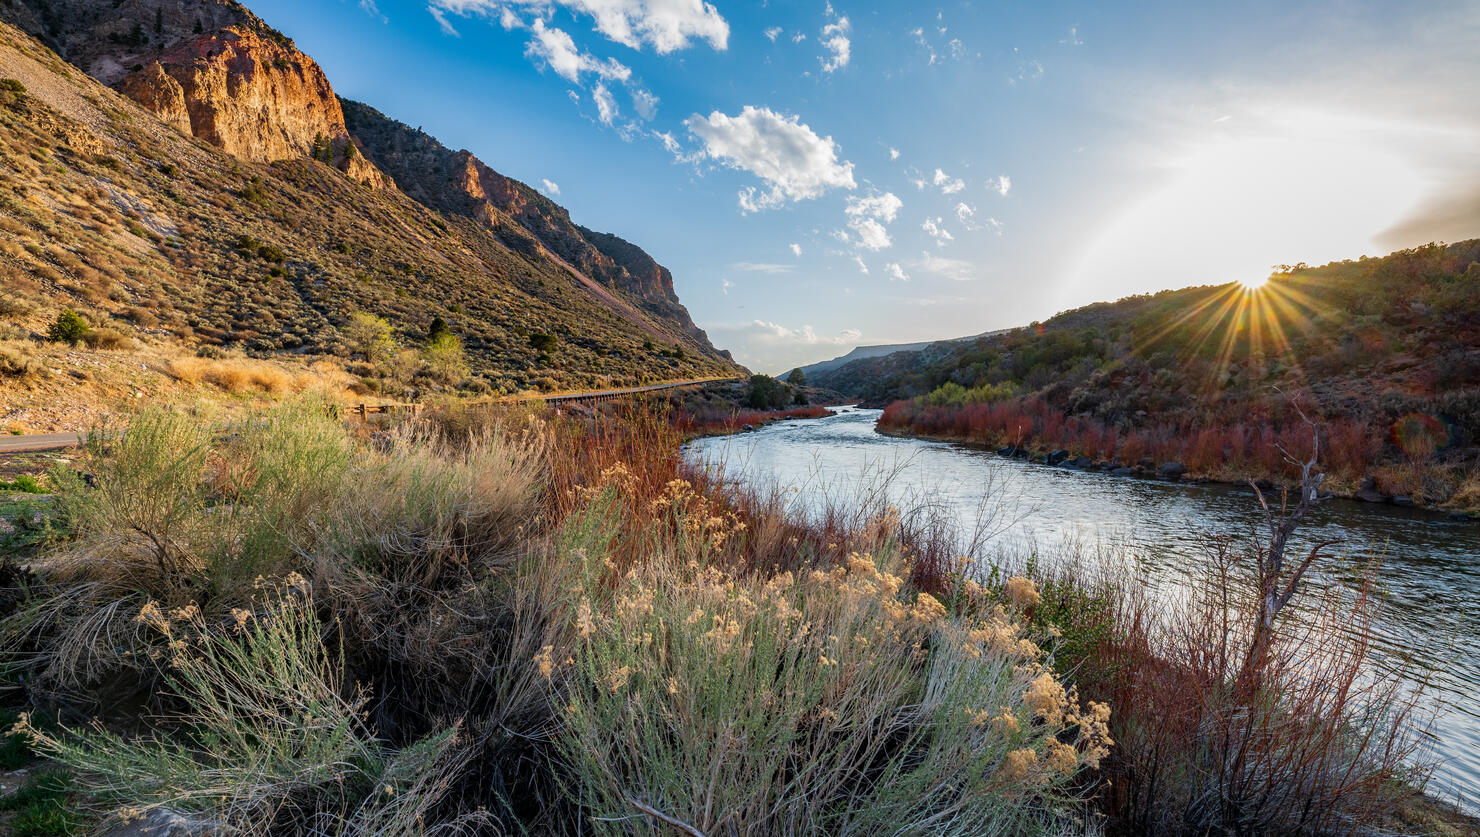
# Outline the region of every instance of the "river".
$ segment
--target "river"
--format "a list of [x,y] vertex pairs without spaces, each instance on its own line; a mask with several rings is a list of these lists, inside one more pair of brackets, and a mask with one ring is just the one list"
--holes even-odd
[[[1049,546],[1068,542],[1108,545],[1129,555],[1149,584],[1170,588],[1204,557],[1208,535],[1248,536],[1263,521],[1252,493],[1229,486],[1173,484],[1030,464],[966,446],[881,435],[873,429],[880,411],[848,407],[829,418],[780,422],[748,433],[695,440],[689,455],[723,467],[727,476],[761,485],[794,486],[799,509],[876,485],[888,474],[888,496],[902,510],[925,501],[948,510],[964,533],[983,529],[1006,552],[1031,544]],[[1421,510],[1331,500],[1316,507],[1300,533],[1302,540],[1339,538],[1347,559],[1381,558],[1381,576],[1387,601],[1373,638],[1380,658],[1390,661],[1435,660],[1424,698],[1435,712],[1430,744],[1439,764],[1429,791],[1480,813],[1480,524],[1452,522]]]

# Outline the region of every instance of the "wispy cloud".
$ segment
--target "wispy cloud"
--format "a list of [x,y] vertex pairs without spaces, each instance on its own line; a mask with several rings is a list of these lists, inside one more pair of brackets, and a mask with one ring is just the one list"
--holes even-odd
[[773,274],[788,273],[794,269],[794,265],[781,263],[737,262],[730,265],[731,269],[742,272],[752,272]]

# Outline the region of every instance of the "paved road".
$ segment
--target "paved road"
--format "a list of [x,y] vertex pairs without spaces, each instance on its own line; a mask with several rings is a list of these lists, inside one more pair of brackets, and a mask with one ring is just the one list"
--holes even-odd
[[71,432],[59,433],[24,435],[0,436],[0,453],[7,453],[50,450],[73,447],[81,443],[79,434]]
[[[0,436],[0,453],[12,453],[63,449],[80,445],[80,435],[72,432],[44,434]],[[541,400],[551,403],[559,403],[573,401],[596,400],[708,383],[739,379],[703,379],[637,387],[576,393],[557,394],[546,396],[535,396],[525,400]]]

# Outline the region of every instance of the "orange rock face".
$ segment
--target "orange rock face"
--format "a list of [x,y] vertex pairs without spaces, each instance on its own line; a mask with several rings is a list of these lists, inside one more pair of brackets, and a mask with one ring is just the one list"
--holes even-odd
[[188,41],[159,55],[153,63],[126,76],[118,89],[175,127],[243,159],[265,162],[309,156],[317,139],[330,142],[333,164],[354,179],[380,188],[389,185],[388,179],[358,152],[348,153],[350,140],[338,99],[318,64],[295,48],[245,28],[230,27]]

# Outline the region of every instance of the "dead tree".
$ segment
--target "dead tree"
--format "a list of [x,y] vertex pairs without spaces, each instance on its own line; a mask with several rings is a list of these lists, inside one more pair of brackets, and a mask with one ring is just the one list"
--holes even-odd
[[1273,643],[1279,615],[1295,594],[1302,579],[1319,558],[1321,550],[1338,543],[1339,539],[1322,540],[1314,545],[1306,556],[1290,566],[1286,562],[1286,550],[1289,539],[1306,515],[1322,500],[1319,491],[1325,475],[1318,470],[1320,447],[1318,427],[1295,402],[1294,407],[1310,431],[1312,440],[1310,457],[1302,461],[1281,444],[1275,446],[1286,461],[1300,471],[1299,498],[1292,508],[1289,502],[1289,488],[1283,489],[1278,511],[1272,508],[1256,482],[1250,481],[1264,514],[1270,540],[1265,548],[1255,550],[1258,609],[1248,652],[1238,679],[1241,691],[1248,695],[1258,691]]

